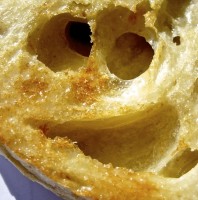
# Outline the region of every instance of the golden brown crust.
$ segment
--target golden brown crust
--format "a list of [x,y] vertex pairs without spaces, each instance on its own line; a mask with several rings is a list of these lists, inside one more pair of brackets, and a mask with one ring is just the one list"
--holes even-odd
[[[3,0],[0,6],[0,44],[2,48],[0,52],[0,125],[0,151],[6,157],[28,177],[39,182],[60,196],[64,199],[84,199],[88,198],[104,200],[123,199],[142,200],[149,199],[184,199],[195,200],[198,192],[197,179],[198,169],[196,165],[198,161],[197,144],[197,118],[198,114],[197,103],[197,57],[198,53],[197,42],[197,15],[198,3],[194,0],[184,2],[164,0],[148,1],[140,0],[126,1],[84,1],[57,0],[52,2],[38,1],[40,2]],[[82,48],[85,48],[86,54],[82,54]],[[91,34],[91,44],[89,40],[90,30]]]

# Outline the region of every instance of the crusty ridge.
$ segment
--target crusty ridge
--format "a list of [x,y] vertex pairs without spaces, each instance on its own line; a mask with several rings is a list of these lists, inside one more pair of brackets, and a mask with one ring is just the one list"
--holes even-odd
[[[197,17],[198,3],[194,0],[174,3],[167,0],[151,1],[79,1],[59,0],[51,2],[39,1],[8,1],[2,0],[0,7],[1,20],[0,25],[0,78],[0,123],[0,140],[1,152],[28,176],[44,185],[65,199],[82,197],[96,199],[196,199],[198,190],[197,185],[197,120],[198,113],[197,102],[197,60],[198,50]],[[88,24],[91,30],[93,44],[89,57],[79,55],[69,44],[69,39],[65,37],[65,28],[69,22],[75,21]],[[124,50],[128,43],[123,42],[127,37],[133,45],[136,40],[147,41],[143,46],[136,46],[135,56],[142,58],[134,61],[137,66],[141,66],[142,60],[151,58],[148,68],[138,75],[129,80],[124,79],[127,73],[119,70],[113,72],[115,63],[123,63],[120,57],[125,57],[128,52]],[[123,54],[118,56],[121,48]],[[154,53],[152,58],[152,48]]]

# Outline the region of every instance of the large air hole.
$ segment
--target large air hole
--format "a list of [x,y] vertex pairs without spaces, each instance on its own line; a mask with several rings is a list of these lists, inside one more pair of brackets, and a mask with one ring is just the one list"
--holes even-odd
[[87,23],[71,21],[67,24],[65,31],[66,38],[69,44],[69,47],[73,50],[82,55],[88,57],[90,53],[92,47],[91,38],[91,31],[89,26]]
[[55,16],[50,19],[46,22],[40,25],[38,25],[34,32],[29,35],[28,46],[28,50],[33,54],[37,55],[38,60],[43,63],[53,71],[57,72],[67,70],[78,70],[81,66],[86,66],[89,54],[92,46],[90,37],[91,33],[90,28],[86,20],[84,19],[74,17],[68,14],[61,14],[56,16]]
[[128,32],[118,37],[110,53],[107,57],[107,64],[109,69],[111,73],[124,80],[128,80],[133,79],[139,76],[143,73],[148,69],[153,58],[154,52],[150,44],[146,41],[144,37],[138,35],[130,32]]
[[176,139],[177,123],[177,113],[174,108],[166,104],[160,104],[136,114],[92,121],[72,121],[61,124],[53,124],[53,122],[35,122],[34,126],[42,131],[47,137],[54,138],[57,136],[62,137],[66,137],[77,144],[84,154],[96,159],[105,164],[112,163],[114,166],[130,168],[136,171],[146,170],[156,166],[159,160],[163,158],[166,153],[174,144]]
[[198,164],[198,151],[191,151],[190,149],[186,149],[186,150],[177,154],[174,159],[170,161],[167,165],[160,173],[162,175],[166,177],[178,178],[190,171],[193,168]]

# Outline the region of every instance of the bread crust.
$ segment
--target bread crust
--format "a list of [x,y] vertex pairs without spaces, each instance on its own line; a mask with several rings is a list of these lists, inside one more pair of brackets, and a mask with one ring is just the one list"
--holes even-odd
[[[198,4],[196,0],[192,0],[184,2],[177,1],[173,2],[162,0],[149,1],[141,0],[107,1],[71,0],[43,1],[36,2],[31,0],[25,1],[2,0],[0,6],[0,70],[0,124],[0,152],[31,180],[38,182],[64,199],[92,199],[109,200],[118,199],[123,200],[128,199],[135,200],[182,199],[196,200],[198,193],[197,179],[198,171],[197,134],[198,100],[197,96],[198,64],[198,51],[197,16]],[[90,27],[92,44],[85,44],[72,34],[71,23],[79,31],[78,26],[82,25],[85,32]],[[81,55],[82,50],[87,50],[86,54]]]

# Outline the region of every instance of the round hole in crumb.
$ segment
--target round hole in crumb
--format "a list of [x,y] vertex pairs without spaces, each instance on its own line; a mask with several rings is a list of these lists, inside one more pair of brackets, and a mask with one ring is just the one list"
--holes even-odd
[[88,24],[83,22],[69,21],[65,29],[65,35],[68,42],[70,48],[74,51],[84,56],[88,57],[90,55],[91,47],[92,49],[91,36],[91,32],[90,28]]
[[90,35],[90,28],[85,19],[74,17],[67,13],[63,13],[55,16],[49,19],[45,19],[41,24],[37,24],[34,30],[29,34],[28,39],[27,48],[30,53],[36,55],[38,60],[42,62],[46,67],[55,72],[58,72],[67,70],[71,70],[76,71],[81,67],[86,65],[91,48]]
[[116,40],[114,45],[110,53],[107,57],[107,64],[110,72],[120,78],[120,79],[127,80],[133,79],[139,76],[143,73],[148,69],[153,58],[154,52],[150,44],[146,41],[144,37],[138,35],[130,32],[127,32],[122,35]]
[[175,36],[173,39],[173,44],[174,42],[177,46],[181,44],[180,37],[181,36]]

